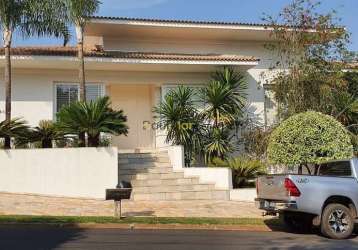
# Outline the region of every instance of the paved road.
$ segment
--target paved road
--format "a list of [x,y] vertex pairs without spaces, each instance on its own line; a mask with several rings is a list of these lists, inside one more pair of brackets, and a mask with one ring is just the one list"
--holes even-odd
[[110,249],[149,250],[198,250],[203,249],[208,250],[213,249],[217,250],[240,249],[358,249],[358,236],[348,240],[340,241],[329,240],[314,234],[302,235],[291,234],[280,232],[255,232],[221,231],[155,230],[129,230],[107,229],[58,229],[54,228],[46,229],[6,229],[2,228],[0,231],[0,249],[7,249],[11,250],[16,249],[87,249],[85,250],[98,249],[103,250]]

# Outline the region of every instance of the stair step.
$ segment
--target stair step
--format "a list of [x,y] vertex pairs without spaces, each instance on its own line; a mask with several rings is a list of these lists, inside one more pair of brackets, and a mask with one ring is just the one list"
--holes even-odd
[[218,190],[220,191],[214,190],[216,191],[193,191],[171,192],[156,193],[148,194],[141,194],[133,193],[131,199],[134,200],[138,201],[161,200],[229,200],[229,191],[223,190]]
[[140,163],[119,163],[118,165],[119,169],[140,169],[147,168],[164,167],[170,167],[172,166],[168,163],[150,162],[142,162]]
[[137,174],[136,176],[136,180],[155,180],[159,179],[162,180],[173,179],[177,179],[184,178],[184,173],[182,172],[174,173],[175,172],[171,173],[145,173]]
[[119,153],[118,156],[120,158],[150,158],[159,156],[168,157],[168,153],[166,152],[159,152],[157,153]]
[[173,169],[170,167],[156,167],[156,168],[138,169],[119,169],[119,175],[126,175],[130,174],[131,175],[147,173],[160,174],[169,173],[173,173]]
[[200,178],[179,178],[177,179],[167,179],[163,180],[159,179],[151,180],[137,180],[135,179],[131,180],[131,183],[134,188],[137,187],[145,187],[162,186],[181,185],[187,185],[196,184],[200,184],[199,179]]
[[120,173],[119,178],[125,178],[131,180],[137,180],[141,181],[150,180],[170,180],[185,179],[184,174],[185,173],[180,172],[176,173],[172,172],[174,173],[151,173],[131,174],[121,174]]
[[142,194],[159,193],[163,192],[170,193],[174,192],[195,191],[214,191],[216,190],[214,185],[210,184],[193,184],[191,185],[179,185],[163,186],[143,187],[136,187],[133,189],[133,193],[137,194],[138,193]]
[[118,160],[118,164],[136,164],[153,163],[155,162],[160,163],[170,163],[170,162],[169,158],[163,157],[159,157],[155,158],[119,158]]

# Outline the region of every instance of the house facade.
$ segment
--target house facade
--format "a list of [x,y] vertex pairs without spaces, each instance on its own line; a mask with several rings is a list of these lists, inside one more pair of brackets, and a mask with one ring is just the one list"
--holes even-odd
[[[85,60],[87,91],[87,99],[92,100],[100,96],[106,95],[110,97],[114,109],[123,109],[128,118],[129,136],[112,137],[112,145],[122,150],[133,149],[150,149],[164,147],[165,132],[152,129],[153,119],[152,108],[159,103],[168,91],[180,85],[186,85],[195,88],[207,84],[212,72],[223,66],[228,65],[247,73],[247,80],[249,84],[248,95],[250,111],[261,124],[268,125],[274,121],[274,106],[269,89],[264,84],[263,75],[268,75],[274,56],[264,45],[272,41],[270,36],[271,28],[258,24],[140,19],[105,17],[92,17],[85,28]],[[61,107],[79,99],[78,86],[78,65],[76,47],[19,47],[12,50],[13,79],[12,84],[12,117],[22,117],[34,126],[41,120],[53,120]],[[0,73],[0,120],[4,119],[5,99],[2,69]],[[4,66],[4,55],[0,59],[0,64]]]

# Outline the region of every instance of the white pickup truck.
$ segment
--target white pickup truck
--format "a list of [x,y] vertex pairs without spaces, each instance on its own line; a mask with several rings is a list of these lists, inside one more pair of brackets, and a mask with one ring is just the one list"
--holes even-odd
[[353,159],[330,162],[318,165],[298,167],[288,171],[284,174],[270,175],[262,176],[257,179],[257,191],[256,206],[260,209],[265,210],[267,214],[275,215],[278,214],[283,217],[285,224],[292,229],[296,230],[298,229],[303,230],[313,227],[311,225],[320,226],[322,234],[328,237],[336,239],[345,239],[351,235],[358,218],[358,157]]

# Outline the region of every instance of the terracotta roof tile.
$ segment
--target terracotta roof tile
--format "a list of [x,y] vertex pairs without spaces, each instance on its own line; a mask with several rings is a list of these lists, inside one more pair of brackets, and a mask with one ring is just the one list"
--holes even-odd
[[[198,61],[235,61],[256,62],[260,60],[256,58],[251,56],[230,55],[214,54],[192,54],[170,53],[144,52],[132,52],[110,51],[94,50],[90,50],[85,52],[85,56],[88,57],[114,58],[123,59],[138,59],[159,60]],[[12,49],[12,55],[25,56],[66,56],[73,57],[77,55],[77,51],[76,47],[17,47]],[[0,54],[4,54],[4,50],[2,47],[0,50]]]
[[95,19],[112,20],[127,21],[148,22],[167,23],[176,24],[174,23],[182,24],[186,24],[213,25],[224,25],[231,26],[235,25],[240,26],[251,26],[263,27],[267,27],[271,26],[266,24],[260,23],[236,22],[232,22],[212,21],[205,21],[185,20],[178,20],[160,19],[140,18],[119,17],[98,16],[92,16],[91,18]]

